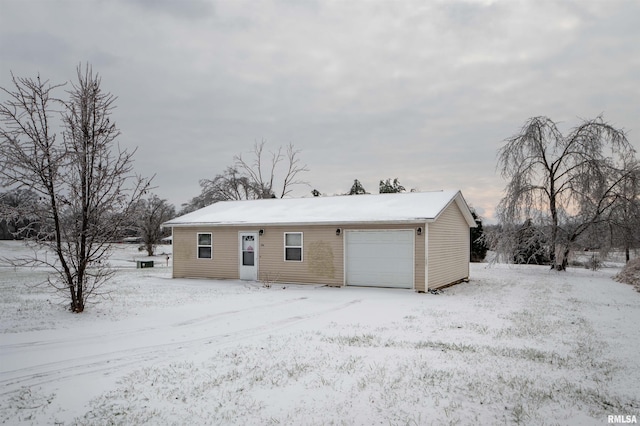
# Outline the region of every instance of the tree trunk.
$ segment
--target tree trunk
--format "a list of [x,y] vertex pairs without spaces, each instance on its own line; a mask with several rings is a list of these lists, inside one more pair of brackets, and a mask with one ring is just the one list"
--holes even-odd
[[558,245],[555,249],[553,255],[551,270],[552,269],[559,271],[565,271],[568,264],[568,256],[570,251],[569,246]]
[[568,259],[570,251],[570,250],[569,246],[566,246],[563,253],[561,265],[561,269],[558,269],[563,271],[567,269],[568,264]]
[[76,306],[75,306],[73,311],[76,313],[82,313],[84,310],[84,304],[83,285],[80,284],[82,283],[78,283],[77,287]]
[[73,284],[74,283],[68,283],[69,288],[70,292],[71,300],[71,305],[70,309],[72,312],[76,312],[77,306],[77,300],[75,290]]

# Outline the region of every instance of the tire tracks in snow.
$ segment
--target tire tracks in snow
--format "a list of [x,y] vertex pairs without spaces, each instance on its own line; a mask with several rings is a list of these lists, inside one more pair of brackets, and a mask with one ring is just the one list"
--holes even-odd
[[[168,326],[170,327],[181,327],[210,322],[223,317],[247,312],[287,305],[308,299],[305,297],[301,297],[277,302],[254,306],[242,309],[237,309],[220,312],[175,323]],[[27,348],[50,347],[56,345],[74,344],[67,338],[64,339],[42,340],[12,344],[0,345],[0,354],[7,354],[17,349]],[[119,337],[145,333],[158,329],[153,327],[144,327],[133,330],[125,330],[109,333],[109,337]],[[102,340],[104,336],[93,335],[81,339],[84,343],[97,340]]]
[[[214,345],[208,348],[219,349],[227,345],[289,327],[305,321],[345,309],[361,301],[359,298],[323,309],[310,311],[306,313],[287,316],[266,322],[260,325],[244,328],[230,332],[224,332],[208,336],[117,350],[100,354],[89,355],[0,372],[0,385],[3,389],[0,396],[8,395],[26,386],[37,386],[70,378],[94,374],[113,372],[125,367],[155,360],[164,361],[184,356],[184,352],[203,349],[204,345]],[[174,324],[168,327],[184,327],[209,322],[216,319],[245,312],[256,308],[227,311]],[[300,298],[287,301],[263,305],[261,307],[273,307],[307,299]],[[65,339],[65,343],[72,343]]]

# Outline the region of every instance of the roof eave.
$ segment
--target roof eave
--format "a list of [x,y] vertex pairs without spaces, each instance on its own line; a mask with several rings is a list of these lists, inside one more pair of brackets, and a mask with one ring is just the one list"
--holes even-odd
[[329,226],[364,225],[382,225],[421,224],[434,221],[434,218],[414,218],[412,219],[384,220],[366,221],[327,221],[293,222],[201,222],[173,223],[167,222],[161,225],[164,228],[177,227],[177,228],[186,227],[225,227],[278,226],[320,226],[324,225]]

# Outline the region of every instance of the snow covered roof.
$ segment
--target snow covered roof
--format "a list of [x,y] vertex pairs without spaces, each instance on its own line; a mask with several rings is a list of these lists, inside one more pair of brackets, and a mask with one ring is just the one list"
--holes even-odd
[[266,199],[242,201],[229,201],[219,202],[171,220],[162,225],[166,227],[206,225],[225,225],[328,224],[366,223],[416,223],[433,221],[451,202],[456,202],[470,227],[475,227],[475,222],[460,191],[446,191],[419,192],[384,194],[373,194],[304,198]]

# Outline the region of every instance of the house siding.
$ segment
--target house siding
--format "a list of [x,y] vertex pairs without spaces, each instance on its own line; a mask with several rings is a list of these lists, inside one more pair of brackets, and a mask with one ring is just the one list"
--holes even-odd
[[427,265],[428,289],[435,289],[469,278],[469,257],[470,237],[469,226],[456,203],[452,201],[435,221],[428,225],[428,251]]
[[[344,285],[344,235],[347,230],[383,230],[414,229],[425,224],[409,225],[381,225],[350,225],[346,226],[324,225],[241,227],[233,226],[173,227],[174,259],[173,278],[208,278],[239,279],[238,260],[238,232],[264,230],[264,234],[259,237],[259,248],[258,279],[277,282],[312,283],[340,286]],[[414,246],[414,287],[416,291],[425,291],[425,233],[420,236],[416,235]],[[284,261],[284,236],[285,232],[303,232],[303,261]],[[196,235],[200,232],[211,232],[213,241],[213,259],[196,259]],[[340,236],[336,235],[336,228],[341,228],[342,232]]]
[[[239,266],[238,231],[258,231],[254,228],[235,227],[231,228],[200,226],[187,228],[173,227],[173,278],[206,278],[239,279]],[[197,232],[212,232],[213,254],[212,259],[197,259],[196,246]]]
[[[343,252],[342,237],[335,234],[336,227],[330,226],[270,226],[262,228],[266,231],[260,238],[260,248],[259,279],[280,282],[310,283],[325,284],[332,286],[342,286],[342,260]],[[301,232],[303,236],[303,248],[302,261],[286,261],[284,250],[284,232]]]

